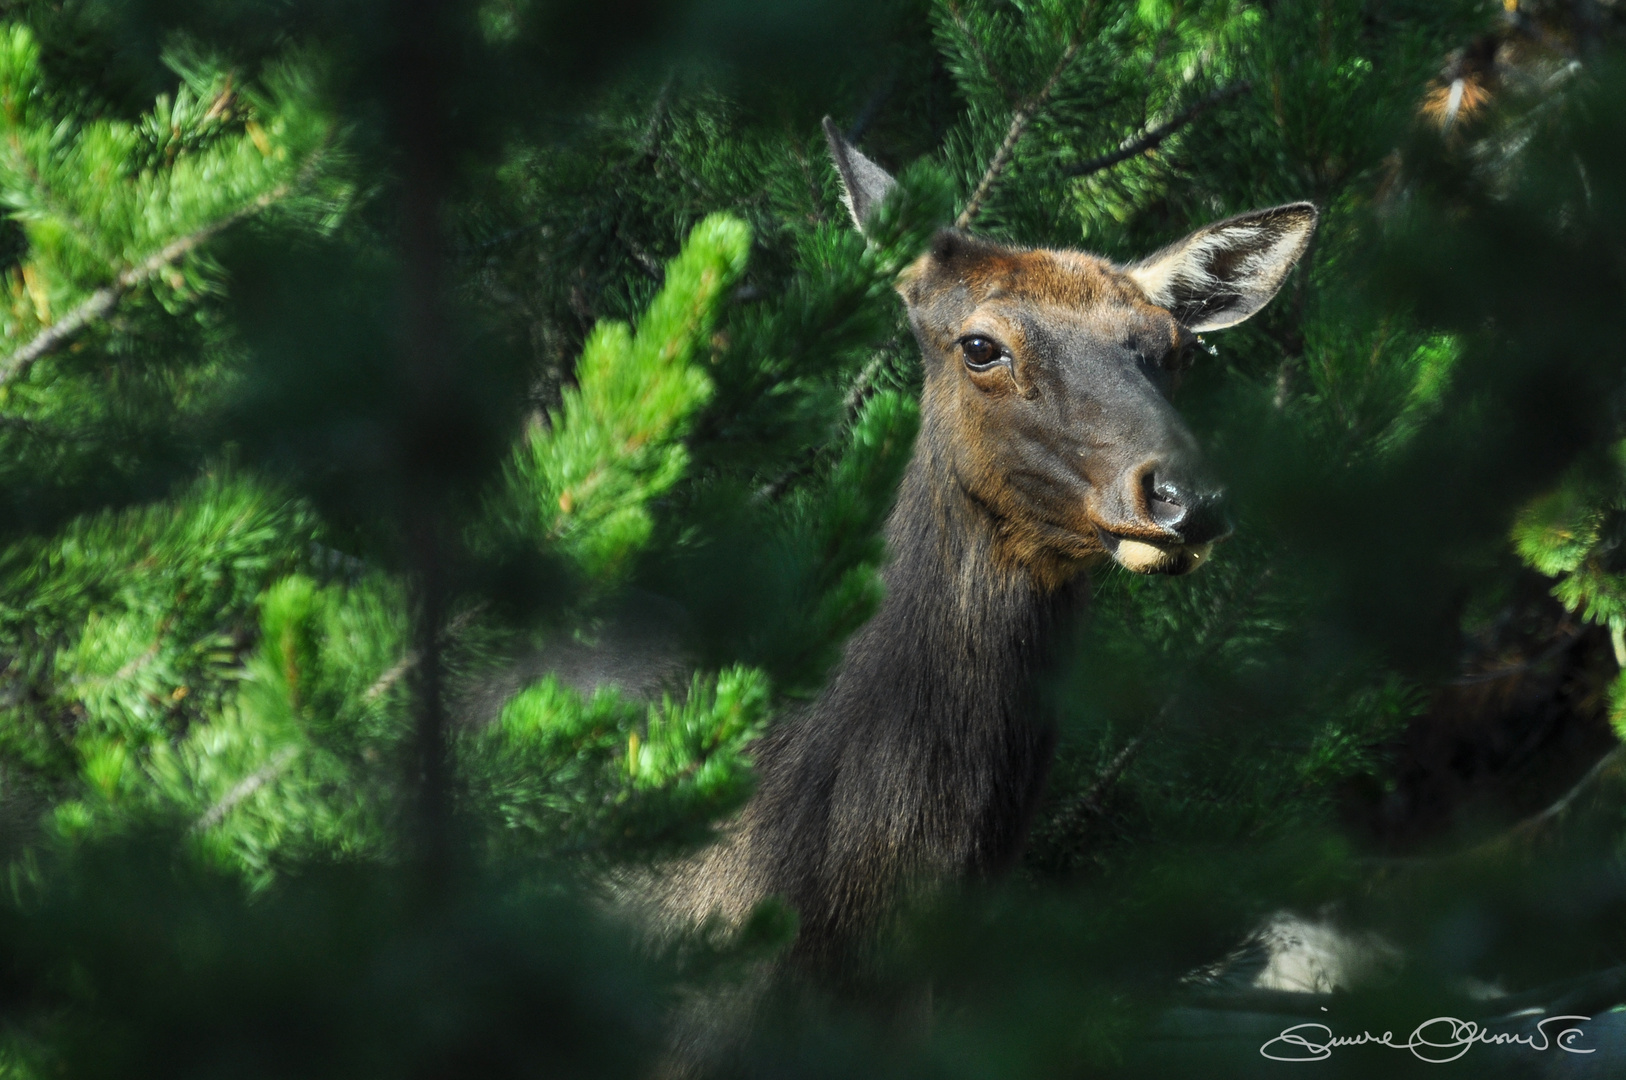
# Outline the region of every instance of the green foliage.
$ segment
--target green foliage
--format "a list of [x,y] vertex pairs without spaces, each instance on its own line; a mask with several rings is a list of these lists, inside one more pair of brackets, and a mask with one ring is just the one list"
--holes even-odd
[[[1626,565],[1619,555],[1626,502],[1625,446],[1617,443],[1603,460],[1582,463],[1568,472],[1556,488],[1526,504],[1515,519],[1511,538],[1520,557],[1536,571],[1556,579],[1551,593],[1566,607],[1587,621],[1608,626],[1618,661],[1626,659]],[[1612,693],[1612,714],[1617,731],[1626,732],[1626,682],[1618,682]]]
[[541,515],[531,528],[577,560],[591,578],[611,577],[647,542],[654,526],[647,503],[667,491],[686,471],[688,456],[683,440],[694,414],[712,394],[706,370],[692,361],[698,344],[706,340],[720,299],[744,269],[750,234],[742,222],[717,214],[694,228],[683,252],[667,269],[665,286],[646,311],[635,336],[622,323],[600,323],[591,334],[576,369],[577,386],[565,390],[559,409],[551,413],[545,430],[533,433],[520,453],[512,481]]
[[458,750],[476,812],[502,824],[493,841],[502,850],[557,852],[659,850],[703,838],[706,823],[738,808],[751,790],[751,773],[742,749],[764,729],[771,697],[762,673],[736,666],[709,678],[696,674],[684,694],[647,705],[625,699],[612,688],[600,688],[586,697],[548,677],[511,698],[492,727],[469,737]]
[[[1562,447],[1575,459],[1560,475],[1546,478],[1514,517],[1511,535],[1515,551],[1528,566],[1555,579],[1551,592],[1565,607],[1587,621],[1608,626],[1617,661],[1626,666],[1626,567],[1619,554],[1626,494],[1626,444],[1621,444],[1613,403],[1618,395],[1616,349],[1592,314],[1597,303],[1611,304],[1626,287],[1614,256],[1622,237],[1622,221],[1611,205],[1626,187],[1626,173],[1613,142],[1621,136],[1620,121],[1608,103],[1626,78],[1617,59],[1593,72],[1569,95],[1557,103],[1536,102],[1506,115],[1487,138],[1488,153],[1502,168],[1483,168],[1467,188],[1493,222],[1514,227],[1507,244],[1527,261],[1534,292],[1495,309],[1498,336],[1491,348],[1509,358],[1499,369],[1534,413],[1551,415],[1550,395],[1561,394],[1590,401],[1594,409],[1577,419],[1552,417],[1542,449],[1550,454]],[[1612,695],[1616,731],[1625,731],[1626,689],[1617,684]],[[1506,161],[1505,140],[1517,140],[1537,151]]]
[[[199,853],[268,885],[276,868],[318,855],[388,857],[398,781],[388,767],[404,753],[404,694],[418,659],[407,647],[401,584],[373,571],[323,585],[309,574],[342,557],[317,543],[313,516],[296,502],[245,479],[206,481],[179,503],[87,518],[59,537],[13,546],[7,582],[17,597],[5,610],[6,643],[45,670],[9,666],[14,696],[37,699],[6,730],[13,760],[33,763],[28,778],[58,799],[50,815],[56,833],[78,839],[126,827],[132,817],[188,820]],[[548,435],[533,434],[525,452],[537,471],[510,476],[512,490],[548,508],[574,477],[582,525],[545,538],[602,575],[636,552],[651,528],[646,503],[681,475],[685,459],[679,435],[687,415],[705,399],[710,384],[691,358],[722,295],[743,264],[746,237],[740,225],[720,216],[700,228],[626,349],[584,356],[582,382]],[[760,730],[768,704],[761,675],[733,668],[651,714],[629,768],[626,724],[611,741],[558,749],[578,736],[583,717],[565,690],[539,704],[536,691],[516,697],[496,729],[507,735],[497,755],[469,751],[468,761],[487,764],[482,790],[524,792],[503,804],[504,821],[537,825],[527,799],[555,808],[545,836],[559,848],[611,835],[621,847],[692,834],[750,790],[741,745]],[[555,823],[560,807],[623,803],[641,797],[603,822],[584,809],[561,838]],[[73,714],[72,737],[63,740],[52,718]]]
[[0,362],[0,499],[0,533],[45,530],[98,507],[154,497],[198,474],[206,418],[235,373],[231,335],[216,313],[224,278],[210,242],[236,228],[301,231],[332,228],[352,199],[332,115],[320,97],[311,63],[285,59],[268,65],[256,81],[196,47],[176,45],[162,59],[182,80],[137,119],[123,119],[96,104],[92,87],[55,87],[42,65],[45,53],[27,24],[4,22],[0,27],[0,200],[7,213],[8,249],[0,290],[0,326],[6,342]]
[[913,400],[895,391],[883,390],[869,400],[854,421],[845,452],[818,489],[800,491],[786,502],[781,526],[788,542],[800,549],[807,572],[798,584],[798,609],[808,614],[784,629],[781,648],[796,659],[783,664],[793,684],[809,689],[821,685],[847,637],[874,613],[884,594],[877,573],[888,555],[880,531],[900,479],[912,455],[919,411]]
[[[333,123],[317,106],[308,73],[287,65],[267,72],[260,89],[239,88],[220,62],[180,49],[164,59],[184,80],[174,96],[164,95],[138,123],[107,119],[84,122],[61,115],[41,79],[39,47],[27,25],[7,24],[0,35],[0,140],[0,201],[23,228],[29,257],[7,272],[7,302],[0,327],[16,347],[75,311],[96,288],[150,286],[159,304],[174,312],[218,288],[218,270],[196,249],[204,239],[240,219],[291,202],[308,216],[317,205],[312,183],[333,141]],[[7,382],[17,374],[15,358],[0,368]],[[331,184],[322,194],[329,201],[343,197]],[[330,203],[319,212],[332,215],[340,204]]]
[[167,504],[88,515],[53,538],[14,543],[5,553],[0,612],[0,648],[10,661],[0,678],[9,704],[3,734],[12,782],[71,802],[60,804],[58,822],[86,824],[97,806],[117,818],[127,802],[139,806],[149,794],[141,778],[184,732],[205,730],[231,698],[256,595],[295,559],[288,542],[311,535],[312,521],[286,496],[242,477],[205,477]]
[[[1378,996],[1435,1013],[1466,979],[1535,987],[1621,951],[1617,806],[1551,870],[1589,874],[1586,890],[1517,866],[1376,874],[1348,820],[1427,711],[1472,599],[1505,586],[1507,540],[1580,617],[1609,624],[1622,654],[1620,371],[1610,313],[1620,302],[1621,82],[1604,53],[1503,81],[1493,106],[1441,135],[1416,117],[1452,51],[1517,26],[1481,3],[936,0],[853,13],[804,4],[675,8],[655,65],[642,27],[576,4],[455,4],[427,31],[376,5],[5,5],[0,48],[0,835],[11,891],[0,910],[6,1075],[647,1075],[671,1000],[752,979],[762,952],[707,944],[685,972],[657,971],[630,955],[627,932],[572,899],[582,882],[705,843],[751,793],[750,743],[823,686],[850,635],[882,602],[883,527],[918,431],[918,354],[894,291],[897,274],[975,199],[971,228],[1018,244],[1084,246],[1124,263],[1231,212],[1308,197],[1324,212],[1313,249],[1270,308],[1212,343],[1178,398],[1238,506],[1237,534],[1197,576],[1166,581],[1098,571],[1093,609],[1044,692],[1062,747],[1024,866],[1003,888],[973,887],[906,912],[877,977],[933,986],[935,1025],[911,1042],[841,1009],[767,1011],[739,1069],[749,1075],[1216,1075],[1178,1047],[1153,1063],[1147,1030],[1203,1008],[1192,983],[1273,911],[1343,905],[1407,944],[1415,968]],[[666,682],[647,696],[550,674],[559,654],[599,649],[610,672],[627,628],[671,607]],[[829,112],[900,179],[865,236],[850,228],[817,120]],[[814,27],[789,51],[821,58],[818,82],[772,79],[785,26]],[[405,85],[397,33],[426,49]],[[450,766],[441,792],[424,764],[440,740]],[[880,38],[827,53],[862,20]]]
[[263,884],[277,864],[327,851],[351,857],[388,851],[388,819],[393,807],[395,781],[376,766],[396,757],[404,734],[391,680],[405,660],[401,597],[391,583],[376,578],[324,586],[299,573],[276,581],[259,599],[259,644],[245,659],[235,701],[216,722],[195,729],[178,747],[162,785],[195,816],[192,827],[199,844],[224,868],[245,868]]
[[423,885],[402,872],[373,866],[314,867],[247,905],[233,876],[176,861],[163,836],[143,836],[117,844],[92,844],[44,868],[44,884],[26,889],[26,902],[0,913],[0,938],[7,943],[8,975],[38,989],[31,1023],[10,1025],[4,1064],[10,1075],[112,1077],[155,1075],[370,1076],[635,1077],[658,1040],[658,996],[653,972],[579,903],[527,889],[511,877],[485,875],[443,895],[432,918],[423,918]]

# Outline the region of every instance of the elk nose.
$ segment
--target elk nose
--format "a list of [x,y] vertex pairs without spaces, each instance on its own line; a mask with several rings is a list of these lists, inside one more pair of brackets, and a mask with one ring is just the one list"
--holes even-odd
[[1200,544],[1222,539],[1231,533],[1231,526],[1224,509],[1223,494],[1220,490],[1188,481],[1181,481],[1150,474],[1146,477],[1148,513],[1154,523],[1176,535],[1186,544]]

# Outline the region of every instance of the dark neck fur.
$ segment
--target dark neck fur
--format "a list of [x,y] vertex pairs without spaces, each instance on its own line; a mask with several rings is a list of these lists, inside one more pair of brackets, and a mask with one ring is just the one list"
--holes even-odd
[[1083,582],[1043,591],[1026,571],[999,566],[994,556],[995,522],[968,498],[923,438],[888,526],[893,559],[885,573],[887,596],[879,612],[848,644],[841,669],[817,704],[766,739],[757,754],[762,784],[750,814],[756,860],[775,892],[790,899],[803,921],[797,950],[810,959],[830,958],[868,932],[910,881],[989,875],[1005,868],[1017,854],[1049,765],[1054,736],[1033,713],[1032,686],[1057,622],[1085,591]]

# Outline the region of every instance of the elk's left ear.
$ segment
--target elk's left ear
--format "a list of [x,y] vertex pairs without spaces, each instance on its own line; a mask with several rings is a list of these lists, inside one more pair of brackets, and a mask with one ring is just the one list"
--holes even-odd
[[1198,332],[1221,329],[1239,323],[1261,309],[1271,299],[1305,250],[1319,215],[1312,203],[1300,202],[1243,214],[1205,227],[1161,251],[1124,269],[1153,303],[1166,308],[1186,327]]
[[856,226],[862,233],[874,211],[896,184],[895,179],[881,167],[866,157],[848,142],[830,117],[824,117],[823,126],[843,187],[843,201],[848,208]]

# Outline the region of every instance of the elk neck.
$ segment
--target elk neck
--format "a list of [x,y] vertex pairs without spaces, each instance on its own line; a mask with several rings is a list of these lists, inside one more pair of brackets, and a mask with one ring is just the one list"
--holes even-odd
[[852,711],[861,699],[889,703],[901,735],[915,730],[934,739],[985,734],[996,737],[1008,725],[1032,726],[1031,684],[1044,662],[1057,626],[1088,594],[1085,577],[1059,575],[1052,565],[1016,565],[1001,550],[1010,528],[964,486],[946,458],[924,437],[903,483],[887,528],[891,559],[883,574],[887,595],[876,617],[854,637],[831,691],[843,711]]
[[772,890],[790,899],[803,919],[799,947],[804,953],[832,953],[870,931],[909,883],[995,874],[1016,858],[1043,785],[1053,749],[1052,728],[1035,716],[1032,687],[1058,623],[1088,592],[1083,576],[1056,589],[995,557],[1000,523],[961,486],[924,431],[888,525],[892,559],[885,572],[886,597],[877,615],[850,640],[841,668],[819,701],[765,739],[757,755],[762,781],[754,804]]

